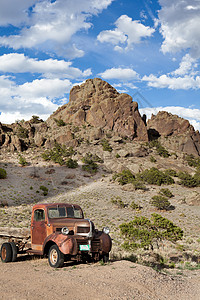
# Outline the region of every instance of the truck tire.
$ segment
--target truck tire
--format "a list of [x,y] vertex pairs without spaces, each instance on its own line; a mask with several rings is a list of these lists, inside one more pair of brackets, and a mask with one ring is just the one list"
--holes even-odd
[[4,263],[11,262],[12,260],[12,248],[10,243],[3,243],[1,247],[1,261]]
[[12,262],[15,262],[17,260],[17,256],[18,250],[16,244],[13,242],[9,243],[11,244],[12,252]]
[[51,246],[49,250],[48,259],[49,265],[54,268],[59,268],[63,266],[64,264],[64,254],[61,252],[56,244],[55,244]]

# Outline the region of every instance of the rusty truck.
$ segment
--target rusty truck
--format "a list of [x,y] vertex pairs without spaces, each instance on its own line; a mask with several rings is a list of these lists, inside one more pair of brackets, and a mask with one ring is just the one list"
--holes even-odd
[[17,229],[6,233],[4,228],[0,228],[0,237],[4,239],[4,241],[1,247],[1,261],[4,263],[13,262],[17,260],[17,256],[21,254],[31,254],[43,256],[47,256],[48,258],[49,265],[54,268],[58,268],[63,266],[65,261],[73,260],[80,261],[97,261],[102,260],[107,263],[112,245],[112,241],[109,232],[109,228],[105,227],[101,230],[96,229],[93,222],[89,219],[85,219],[83,212],[80,206],[76,204],[58,203],[44,203],[34,205],[32,209],[31,226],[28,235],[26,229],[24,233],[17,234]]

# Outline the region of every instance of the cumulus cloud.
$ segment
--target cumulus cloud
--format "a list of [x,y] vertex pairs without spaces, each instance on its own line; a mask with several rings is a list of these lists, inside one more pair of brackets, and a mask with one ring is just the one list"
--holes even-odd
[[[93,25],[89,22],[89,18],[93,15],[96,15],[109,6],[113,0],[101,0],[103,1],[95,0],[60,0],[52,1],[48,0],[36,1],[32,1],[18,0],[16,2],[23,2],[23,6],[19,4],[19,10],[22,11],[16,21],[15,17],[12,22],[10,9],[14,6],[18,12],[17,6],[10,0],[8,1],[4,1],[4,21],[0,24],[5,25],[11,24],[15,26],[21,22],[22,28],[18,34],[0,37],[0,45],[8,47],[12,47],[13,49],[28,48],[34,47],[35,48],[50,50],[59,54],[64,52],[71,58],[70,54],[73,56],[80,57],[85,53],[81,50],[77,49],[75,45],[70,45],[76,50],[70,53],[70,47],[67,46],[74,34],[81,30],[88,30]],[[5,21],[8,15],[9,23]]]
[[174,75],[184,75],[190,73],[190,74],[194,73],[194,69],[198,67],[197,66],[196,59],[192,58],[189,54],[187,54],[183,57],[178,69],[177,69],[173,72],[171,73]]
[[63,80],[59,79],[44,79],[36,80],[19,85],[14,82],[12,77],[4,76],[0,76],[0,92],[1,96],[0,109],[1,113],[0,118],[0,122],[8,123],[15,122],[17,116],[23,119],[28,120],[32,115],[36,114],[43,118],[47,117],[54,111],[58,108],[58,104],[55,104],[55,99],[57,103],[63,104],[63,99],[67,100],[66,99],[66,95],[72,87],[72,83],[67,79]]
[[149,108],[151,107],[143,108],[139,109],[141,114],[146,114],[148,119],[150,119],[152,114],[156,115],[159,111],[166,111],[173,114],[178,115],[178,116],[183,118],[189,120],[190,124],[191,124],[194,126],[195,130],[199,130],[200,132],[200,109],[196,109],[188,108],[177,106],[168,106],[166,107],[161,107]]
[[107,30],[100,32],[100,33],[97,37],[97,38],[101,43],[105,42],[110,43],[116,46],[114,49],[118,51],[124,49],[120,45],[124,44],[126,45],[125,50],[129,50],[132,49],[133,45],[139,43],[145,38],[152,36],[155,30],[154,29],[144,25],[139,21],[137,20],[133,20],[129,17],[127,15],[123,15],[119,17],[115,23],[116,27],[114,30]]
[[194,77],[192,76],[186,75],[183,77],[175,77],[168,75],[162,75],[158,77],[152,74],[151,74],[148,76],[145,75],[142,79],[142,81],[146,81],[148,86],[158,88],[168,88],[174,90],[181,89],[185,90],[194,89],[199,89],[200,87],[200,77],[198,76]]
[[112,69],[108,69],[102,73],[97,74],[99,75],[104,79],[108,80],[109,79],[116,79],[124,81],[124,80],[127,81],[140,78],[137,72],[130,68],[110,68]]
[[169,52],[174,53],[178,51],[190,49],[190,54],[196,58],[200,58],[200,6],[199,1],[193,0],[178,0],[174,1],[168,0],[159,0],[160,5],[162,7],[158,14],[158,21],[160,24],[160,31],[164,39],[161,48],[162,52],[165,53]]
[[86,77],[91,75],[91,69],[86,69],[83,73],[80,69],[72,67],[72,63],[64,60],[50,59],[45,60],[41,60],[30,58],[23,54],[13,53],[5,54],[0,57],[0,72],[17,73],[23,73],[27,72],[34,73],[39,73],[46,77],[50,77],[69,78],[71,79],[76,78]]

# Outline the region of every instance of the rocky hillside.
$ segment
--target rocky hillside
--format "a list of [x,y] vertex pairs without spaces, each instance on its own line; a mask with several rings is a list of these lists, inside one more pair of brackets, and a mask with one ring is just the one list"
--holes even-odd
[[109,84],[101,79],[96,78],[94,79],[89,79],[82,85],[73,87],[70,93],[69,102],[61,107],[49,117],[47,121],[43,122],[40,118],[34,115],[30,121],[19,121],[11,125],[0,124],[0,146],[2,150],[14,152],[15,151],[21,152],[31,147],[39,147],[52,148],[55,142],[75,147],[79,145],[83,142],[90,142],[99,141],[107,136],[111,136],[116,139],[127,140],[137,142],[147,142],[150,140],[160,138],[169,149],[180,151],[198,156],[200,155],[200,135],[188,121],[166,112],[159,112],[156,117],[153,115],[146,125],[146,117],[140,115],[138,108],[138,104],[132,100],[131,96],[125,94],[121,94]]

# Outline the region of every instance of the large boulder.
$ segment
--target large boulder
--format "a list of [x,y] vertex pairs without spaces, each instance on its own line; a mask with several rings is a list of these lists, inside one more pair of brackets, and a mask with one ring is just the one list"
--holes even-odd
[[195,131],[193,126],[189,122],[189,121],[177,116],[170,113],[164,111],[160,111],[157,115],[152,115],[151,119],[147,121],[147,126],[149,134],[150,139],[154,138],[159,137],[163,138],[163,142],[167,147],[172,149],[181,151],[185,153],[194,155],[199,157],[200,153],[200,135],[198,131]]
[[138,104],[132,101],[132,97],[126,94],[119,94],[116,89],[106,82],[98,78],[85,80],[87,81],[80,85],[73,87],[70,93],[69,103],[58,109],[47,121],[48,126],[53,126],[53,122],[60,119],[67,123],[72,123],[79,126],[87,124],[96,128],[99,128],[116,132],[118,135],[141,141],[148,141],[148,136],[146,126],[138,110]]

